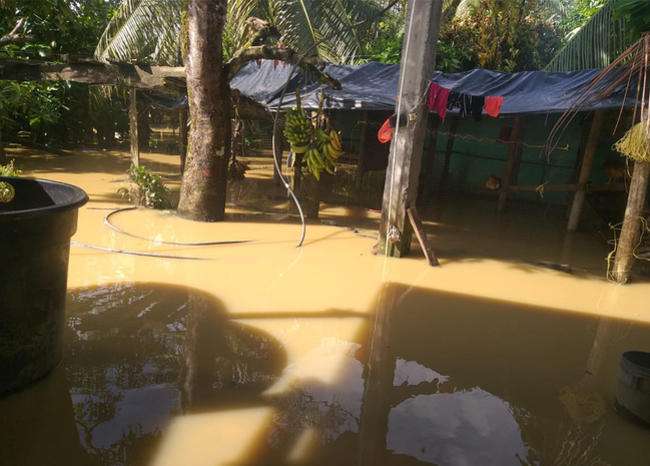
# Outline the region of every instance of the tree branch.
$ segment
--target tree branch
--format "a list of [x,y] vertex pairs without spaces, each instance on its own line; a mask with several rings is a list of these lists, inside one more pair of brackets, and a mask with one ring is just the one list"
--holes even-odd
[[27,42],[33,39],[33,36],[24,33],[19,31],[23,28],[25,22],[25,18],[20,18],[17,22],[13,29],[9,33],[5,35],[0,37],[0,46],[23,43]]
[[310,56],[304,57],[296,51],[286,47],[265,45],[249,47],[242,49],[234,55],[232,59],[225,64],[228,75],[228,79],[232,79],[243,66],[247,63],[254,60],[267,59],[277,60],[298,65],[306,71],[313,73],[318,76],[319,82],[330,86],[335,89],[342,89],[339,81],[330,76],[320,69],[322,63],[316,56]]

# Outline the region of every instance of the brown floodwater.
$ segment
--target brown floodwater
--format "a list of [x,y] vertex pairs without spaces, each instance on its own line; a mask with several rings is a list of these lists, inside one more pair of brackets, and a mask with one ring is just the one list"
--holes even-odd
[[[425,216],[425,224],[442,262],[439,268],[428,267],[417,252],[409,259],[388,259],[371,255],[378,212],[326,204],[321,222],[309,224],[304,248],[295,248],[300,227],[268,188],[268,165],[255,166],[249,178],[232,187],[229,221],[207,225],[176,218],[172,212],[141,210],[123,212],[113,217],[115,225],[146,240],[119,234],[102,224],[107,211],[124,205],[115,192],[124,182],[128,158],[119,152],[86,152],[53,157],[18,151],[17,164],[37,176],[75,183],[87,190],[92,200],[80,211],[79,226],[71,252],[64,361],[49,377],[25,390],[0,399],[0,464],[10,466],[73,465],[213,466],[228,465],[565,465],[650,465],[650,430],[616,411],[614,402],[618,361],[623,350],[650,351],[650,284],[641,277],[625,288],[604,281],[607,246],[591,233],[564,237],[561,218],[531,206],[514,206],[506,217],[496,218],[492,200],[443,199],[443,207]],[[147,153],[143,161],[177,187],[177,158]],[[194,247],[164,243],[248,239],[240,244]],[[155,257],[109,252],[87,246],[163,256]],[[263,205],[266,214],[250,210]]]

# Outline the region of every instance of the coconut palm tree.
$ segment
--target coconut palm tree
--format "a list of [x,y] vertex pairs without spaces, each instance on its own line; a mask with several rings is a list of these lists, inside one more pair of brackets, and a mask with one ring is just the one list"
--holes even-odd
[[571,71],[605,67],[618,57],[625,49],[638,40],[642,33],[650,31],[650,11],[648,0],[608,0],[583,26],[572,32],[569,40],[546,67],[547,71]]
[[[227,14],[223,37],[223,50],[226,60],[246,45],[255,29],[255,24],[250,18],[257,18],[273,27],[284,45],[298,52],[308,51],[325,61],[340,63],[353,62],[367,33],[372,26],[372,22],[367,20],[378,15],[383,6],[383,0],[265,0],[235,0],[227,2]],[[98,59],[105,61],[128,62],[133,61],[166,65],[177,65],[181,63],[182,30],[187,0],[123,0],[100,39],[95,54]]]
[[[101,38],[96,50],[96,57],[103,61],[138,62],[173,65],[186,62],[186,78],[189,98],[190,126],[188,150],[177,212],[182,216],[196,220],[209,221],[223,220],[225,213],[227,171],[231,134],[231,99],[228,79],[243,63],[260,58],[274,58],[296,62],[301,56],[301,64],[319,72],[314,64],[322,60],[334,62],[351,62],[361,47],[363,35],[372,24],[372,19],[384,11],[381,4],[373,0],[206,0],[123,0]],[[258,47],[270,43],[273,47]]]

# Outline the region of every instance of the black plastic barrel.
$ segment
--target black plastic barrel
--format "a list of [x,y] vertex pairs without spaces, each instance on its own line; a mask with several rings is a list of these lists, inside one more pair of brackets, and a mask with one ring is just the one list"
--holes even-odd
[[638,351],[629,351],[622,354],[619,369],[617,393],[617,404],[627,412],[643,422],[650,424],[650,353]]
[[0,203],[0,394],[17,390],[45,376],[61,359],[70,238],[76,232],[78,208],[88,201],[85,191],[74,186],[52,181],[23,178],[6,178],[0,177],[0,181],[8,182],[14,187],[15,197],[10,203]]

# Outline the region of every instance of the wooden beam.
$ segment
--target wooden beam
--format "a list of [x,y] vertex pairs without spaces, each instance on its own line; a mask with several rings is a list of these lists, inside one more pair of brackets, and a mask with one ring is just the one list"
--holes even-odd
[[521,152],[522,124],[521,117],[516,117],[514,120],[513,126],[509,140],[511,144],[508,144],[508,156],[502,182],[502,186],[499,195],[497,209],[498,212],[503,212],[505,208],[508,194],[510,186],[514,184],[519,160]]
[[130,87],[145,89],[163,88],[171,85],[185,87],[185,67],[151,66],[127,64],[107,64],[96,62],[70,63],[57,63],[33,61],[0,60],[0,80],[31,81],[70,81],[91,84],[120,84]]
[[136,166],[140,165],[139,137],[138,124],[137,92],[135,88],[131,88],[129,94],[129,119],[130,151],[132,164]]
[[379,232],[379,247],[375,249],[391,256],[403,256],[409,253],[412,232],[407,217],[407,208],[416,206],[420,169],[427,123],[427,113],[424,96],[435,67],[435,54],[441,11],[441,0],[409,0],[407,15],[409,19],[402,49],[401,65],[396,110],[398,123],[391,144],[382,205],[382,214]]
[[643,210],[645,205],[648,183],[650,176],[650,163],[646,162],[636,162],[634,166],[622,229],[617,244],[615,260],[613,270],[613,277],[619,283],[627,283],[630,277],[632,268],[634,261],[634,251],[638,244],[639,237],[641,232],[641,221]]
[[576,231],[580,220],[586,194],[586,188],[590,178],[593,162],[598,145],[601,131],[604,119],[604,110],[594,112],[592,121],[580,168],[578,179],[578,188],[574,196],[569,216],[567,227],[567,231],[572,232]]

